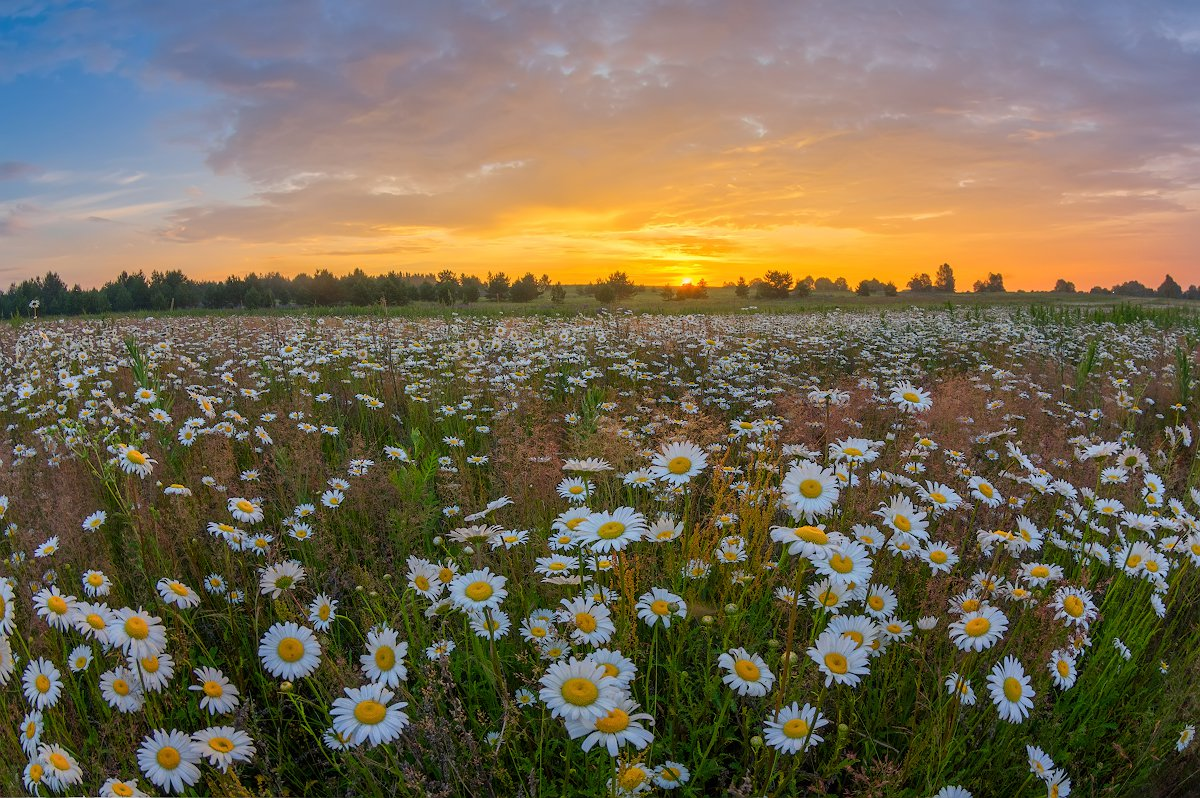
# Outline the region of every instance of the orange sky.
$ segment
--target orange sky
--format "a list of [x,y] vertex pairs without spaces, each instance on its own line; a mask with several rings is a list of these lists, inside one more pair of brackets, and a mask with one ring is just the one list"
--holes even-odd
[[1200,7],[1184,2],[1061,4],[1037,1],[884,7],[867,1],[829,4],[766,0],[737,3],[475,4],[326,3],[250,5],[235,19],[204,4],[138,3],[59,10],[35,6],[0,23],[0,105],[20,109],[19,124],[0,130],[0,282],[56,270],[69,281],[96,286],[122,270],[180,268],[200,279],[254,271],[350,270],[545,272],[567,284],[620,269],[651,285],[702,277],[715,284],[779,267],[797,275],[906,280],[949,261],[963,289],[990,271],[1002,272],[1009,288],[1047,289],[1061,276],[1085,288],[1136,279],[1156,286],[1168,272],[1185,285],[1200,281],[1200,100]]

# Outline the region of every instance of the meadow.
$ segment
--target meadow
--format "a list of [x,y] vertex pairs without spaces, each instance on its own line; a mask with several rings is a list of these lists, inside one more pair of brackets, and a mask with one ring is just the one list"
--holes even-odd
[[20,321],[0,328],[0,522],[5,530],[0,577],[0,793],[42,795],[712,796],[1181,797],[1200,793],[1195,721],[1200,714],[1200,472],[1195,453],[1199,326],[1190,310],[1164,305],[926,303],[861,299],[763,302],[720,295],[711,299],[579,314],[566,309],[230,315]]

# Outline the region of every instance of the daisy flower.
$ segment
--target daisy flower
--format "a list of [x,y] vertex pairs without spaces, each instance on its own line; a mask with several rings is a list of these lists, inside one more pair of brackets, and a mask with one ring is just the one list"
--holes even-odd
[[824,738],[815,732],[821,727],[829,722],[817,709],[806,703],[802,708],[794,702],[788,706],[783,707],[767,720],[764,727],[764,739],[767,745],[785,754],[801,753],[822,742]]
[[273,624],[262,637],[258,653],[265,669],[274,676],[290,681],[308,676],[316,670],[320,663],[322,648],[310,629],[291,622]]
[[1036,695],[1031,686],[1030,681],[1019,661],[1011,655],[993,667],[988,677],[989,690],[1003,720],[1013,723],[1020,723],[1027,717],[1033,705],[1032,698]]
[[367,652],[359,657],[362,670],[370,681],[389,687],[394,687],[407,678],[407,670],[403,660],[408,651],[408,642],[399,642],[397,632],[385,624],[369,631],[367,638]]
[[100,528],[104,523],[107,517],[106,513],[102,510],[98,510],[89,515],[82,523],[82,527],[84,531],[94,531]]
[[269,566],[260,572],[260,593],[275,599],[279,598],[284,592],[290,590],[306,578],[305,570],[298,560],[287,560],[280,563]]
[[840,491],[834,471],[809,461],[803,461],[789,468],[781,484],[781,500],[784,506],[797,517],[804,516],[810,521],[831,511],[838,499]]
[[146,798],[146,793],[141,790],[136,780],[123,780],[117,777],[113,777],[106,780],[100,788],[99,793],[100,798]]
[[227,500],[227,509],[236,521],[249,524],[254,524],[263,520],[265,516],[261,503],[241,497],[232,497]]
[[717,665],[726,671],[721,680],[739,695],[760,697],[766,695],[774,684],[775,677],[761,657],[750,653],[743,648],[735,648],[720,655]]
[[682,618],[686,616],[687,606],[682,598],[662,588],[655,587],[641,595],[635,607],[638,613],[638,617],[651,627],[660,624],[665,628],[670,628],[673,615]]
[[957,672],[953,672],[946,677],[944,683],[949,694],[954,695],[960,703],[967,706],[973,706],[976,702],[976,695],[969,680],[961,676]]
[[571,739],[585,738],[581,745],[584,752],[599,744],[606,748],[610,756],[617,757],[620,746],[629,745],[638,750],[644,749],[655,737],[642,725],[642,721],[653,723],[653,717],[649,714],[636,712],[639,706],[628,696],[621,698],[617,705],[601,717],[588,717],[581,719],[567,719],[566,729]]
[[150,474],[157,462],[139,450],[131,446],[118,445],[119,452],[117,460],[119,466],[126,474],[134,474],[142,478]]
[[606,552],[623,550],[631,543],[642,539],[648,533],[644,516],[629,507],[620,507],[612,512],[591,513],[577,529],[577,536],[580,541],[589,545],[593,552]]
[[486,609],[497,609],[507,595],[505,587],[507,577],[492,573],[488,567],[454,577],[449,585],[449,594],[452,601],[459,608],[467,611],[480,612]]
[[157,584],[158,591],[163,601],[180,609],[189,609],[196,606],[200,603],[200,597],[193,589],[177,580],[162,578]]
[[698,445],[688,442],[668,443],[654,456],[649,471],[658,480],[673,485],[683,485],[702,472],[707,466],[707,455]]
[[538,695],[551,711],[552,716],[582,722],[607,716],[610,711],[618,706],[624,696],[624,692],[616,679],[607,675],[604,667],[590,660],[571,658],[567,662],[553,662],[540,680],[541,688]]
[[910,382],[906,381],[897,384],[892,390],[889,398],[903,412],[910,413],[923,412],[931,408],[932,404],[931,394],[927,391],[914,385]]
[[977,611],[965,613],[950,625],[949,632],[952,640],[959,649],[965,651],[981,651],[989,648],[999,641],[1008,627],[1008,620],[1002,611],[994,607],[982,606]]
[[96,570],[87,570],[82,577],[82,587],[89,597],[99,597],[108,595],[111,590],[111,581],[103,572]]
[[45,778],[56,786],[60,785],[64,787],[81,783],[83,779],[83,772],[75,758],[64,748],[58,745],[41,745],[38,751],[38,758],[45,768]]
[[201,758],[188,735],[176,730],[157,729],[144,738],[136,753],[139,767],[148,780],[161,789],[177,793],[199,781],[200,771],[197,765]]
[[239,691],[219,669],[203,666],[193,670],[199,684],[188,686],[189,691],[196,691],[202,693],[200,700],[200,708],[211,714],[223,714],[231,712],[237,708],[240,703]]
[[28,663],[23,674],[22,680],[24,695],[31,705],[37,710],[43,710],[56,705],[61,694],[62,684],[60,673],[53,663],[44,658],[37,658]]
[[604,605],[596,603],[587,597],[579,597],[572,599],[562,599],[563,608],[558,611],[559,621],[574,625],[569,637],[577,644],[598,645],[606,643],[615,632],[615,626],[611,619],[611,612]]
[[653,773],[654,784],[662,789],[670,790],[676,789],[686,784],[690,779],[690,771],[683,764],[668,760],[658,767]]
[[869,672],[868,651],[865,647],[859,647],[854,639],[844,636],[835,630],[827,629],[818,636],[813,645],[806,653],[826,676],[825,686],[836,683],[853,687],[858,685],[863,677]]
[[130,713],[138,711],[142,708],[144,701],[143,692],[140,681],[134,673],[127,668],[120,666],[102,674],[99,682],[102,696],[106,703],[123,713]]
[[314,628],[319,631],[327,631],[332,623],[335,616],[338,601],[331,598],[324,594],[318,594],[310,604],[308,617]]
[[191,738],[195,752],[208,760],[210,765],[225,773],[234,762],[251,760],[256,752],[253,742],[248,734],[231,726],[217,726],[201,730],[193,734]]

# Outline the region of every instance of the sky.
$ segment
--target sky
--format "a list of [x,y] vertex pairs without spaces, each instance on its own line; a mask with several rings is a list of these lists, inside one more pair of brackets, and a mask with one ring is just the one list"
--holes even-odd
[[261,272],[430,271],[545,273],[565,283],[588,281],[618,268],[649,285],[704,278],[712,285],[778,268],[802,275],[905,281],[948,261],[962,289],[994,270],[1010,289],[1048,290],[1060,276],[1085,288],[1137,279],[1156,286],[1168,272],[1185,286],[1200,279],[1200,2],[1005,0],[866,2],[859,0],[599,0],[595,2],[321,0],[0,0],[0,285],[56,270],[69,283],[98,286],[121,271],[181,269],[197,279]]

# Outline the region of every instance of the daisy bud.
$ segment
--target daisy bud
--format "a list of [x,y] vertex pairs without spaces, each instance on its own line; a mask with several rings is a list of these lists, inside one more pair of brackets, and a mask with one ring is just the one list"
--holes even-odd
[[787,656],[789,663],[793,666],[797,665],[799,661],[799,655],[794,651],[790,651]]
[[735,614],[739,609],[736,604],[731,603],[724,606],[725,612],[728,614]]
[[393,577],[391,573],[385,573],[382,577],[384,581],[391,581]]
[[373,598],[378,596],[378,592],[374,590],[370,590],[372,591],[369,591],[368,595]]
[[706,615],[702,617],[701,622],[706,625],[712,625],[715,620],[712,615]]
[[435,536],[432,540],[433,545],[437,546],[441,546],[443,542],[443,538],[440,536]]
[[764,742],[762,736],[756,735],[751,738],[750,743],[752,747],[756,750],[762,748]]
[[777,650],[781,645],[780,641],[776,639],[770,639],[767,643],[768,648],[775,650]]
[[355,587],[355,591],[358,592],[363,592],[365,589],[363,585],[356,585]]
[[292,692],[294,686],[292,682],[286,680],[280,683],[280,691],[284,693],[288,693]]

